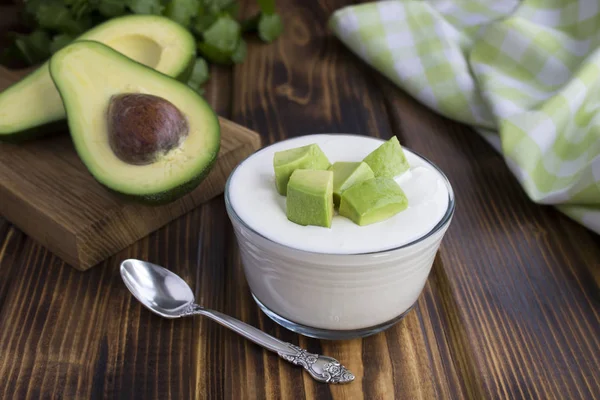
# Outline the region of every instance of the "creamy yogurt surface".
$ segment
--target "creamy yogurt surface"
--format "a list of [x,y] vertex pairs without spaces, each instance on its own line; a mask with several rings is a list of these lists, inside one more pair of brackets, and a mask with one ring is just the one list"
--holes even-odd
[[241,163],[230,178],[228,191],[230,204],[235,212],[246,225],[261,235],[277,243],[304,251],[333,254],[355,254],[375,252],[396,248],[425,236],[435,227],[448,210],[449,194],[445,179],[433,166],[420,157],[406,149],[404,151],[411,168],[395,179],[406,194],[409,204],[407,209],[384,221],[366,226],[359,226],[347,218],[334,215],[331,228],[298,225],[288,220],[286,214],[286,197],[278,194],[275,187],[275,178],[273,166],[273,156],[275,152],[317,143],[332,163],[339,161],[360,161],[384,142],[379,139],[363,136],[334,134],[304,136],[280,142],[262,149]]

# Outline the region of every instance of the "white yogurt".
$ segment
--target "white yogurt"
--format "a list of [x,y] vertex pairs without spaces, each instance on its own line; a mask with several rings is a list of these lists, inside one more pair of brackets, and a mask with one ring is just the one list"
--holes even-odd
[[450,223],[453,211],[453,194],[449,182],[430,164],[410,151],[404,150],[412,169],[396,179],[409,199],[409,208],[384,222],[361,227],[340,216],[335,216],[331,228],[301,226],[288,221],[285,212],[285,197],[279,195],[275,188],[272,161],[275,151],[317,143],[331,161],[358,161],[381,144],[382,140],[354,135],[310,135],[274,144],[256,153],[243,162],[230,177],[225,194],[227,208],[238,242],[245,275],[251,290],[267,314],[286,327],[311,336],[336,339],[365,335],[386,327],[400,317],[414,305],[423,289],[441,241]]
[[309,135],[274,144],[256,153],[240,165],[231,178],[230,187],[230,199],[233,209],[246,224],[260,234],[283,245],[306,251],[333,254],[354,254],[374,252],[391,249],[413,241],[426,234],[438,223],[448,208],[448,189],[443,176],[427,162],[409,151],[404,151],[411,166],[410,170],[396,178],[408,199],[408,208],[393,217],[378,223],[365,226],[359,226],[350,220],[338,215],[334,216],[331,228],[298,225],[288,220],[285,209],[286,197],[279,195],[275,189],[273,165],[273,156],[275,152],[314,143],[318,144],[332,163],[339,161],[359,161],[383,143],[380,139],[351,135]]

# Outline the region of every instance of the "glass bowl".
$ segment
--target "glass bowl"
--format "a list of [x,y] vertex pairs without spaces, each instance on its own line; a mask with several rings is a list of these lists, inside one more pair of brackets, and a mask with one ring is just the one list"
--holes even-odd
[[228,215],[232,223],[238,244],[245,275],[254,299],[262,311],[281,326],[309,337],[336,340],[364,337],[385,330],[403,318],[415,305],[424,287],[443,237],[451,222],[455,208],[454,193],[448,180],[441,170],[427,159],[405,148],[409,152],[420,158],[440,173],[447,186],[449,196],[447,210],[439,222],[426,234],[411,242],[389,250],[370,253],[352,254],[337,254],[317,253],[296,249],[276,242],[258,233],[244,222],[233,209],[230,197],[231,178],[239,166],[231,174],[225,187],[225,201]]

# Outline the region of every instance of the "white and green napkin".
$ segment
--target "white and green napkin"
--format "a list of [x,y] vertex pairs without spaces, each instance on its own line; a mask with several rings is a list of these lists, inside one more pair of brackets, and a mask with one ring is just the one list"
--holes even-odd
[[600,234],[600,0],[594,0],[478,0],[399,0],[378,2],[347,7],[336,11],[331,18],[330,27],[345,44],[367,62],[425,105],[450,118],[471,125],[503,155],[508,165],[532,200],[538,203],[555,205],[564,213]]

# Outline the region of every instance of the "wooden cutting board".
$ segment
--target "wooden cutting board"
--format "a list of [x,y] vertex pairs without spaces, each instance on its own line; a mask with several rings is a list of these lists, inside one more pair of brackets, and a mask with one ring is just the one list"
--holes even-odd
[[[125,200],[111,193],[94,180],[76,154],[68,133],[17,145],[0,143],[0,214],[30,236],[34,238],[66,262],[79,270],[86,270],[169,222],[223,192],[226,180],[233,169],[241,160],[259,148],[261,144],[259,134],[220,117],[222,139],[220,152],[215,165],[208,176],[196,190],[170,204],[161,206],[148,206]],[[0,68],[0,91],[19,78],[24,74]]]

